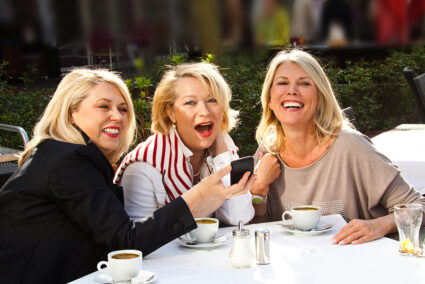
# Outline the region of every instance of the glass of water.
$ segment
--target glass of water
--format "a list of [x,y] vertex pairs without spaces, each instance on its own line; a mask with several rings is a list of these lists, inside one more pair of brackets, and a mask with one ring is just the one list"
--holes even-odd
[[421,204],[413,203],[411,204],[399,204],[394,206],[394,211],[395,219],[399,235],[399,252],[403,255],[418,255],[422,254],[422,249],[419,245],[419,235],[422,219],[422,215],[423,213]]

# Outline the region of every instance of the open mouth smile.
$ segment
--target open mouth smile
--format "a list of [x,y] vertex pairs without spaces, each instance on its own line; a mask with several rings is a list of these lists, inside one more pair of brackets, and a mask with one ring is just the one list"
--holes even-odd
[[284,102],[281,104],[286,111],[295,111],[301,109],[304,105],[303,103],[297,102],[292,101],[290,102]]
[[118,137],[119,131],[120,133],[120,128],[118,127],[107,127],[103,129],[102,128],[102,132],[107,135],[113,138],[114,138]]
[[214,123],[210,121],[208,122],[204,122],[199,124],[195,126],[195,130],[200,136],[205,138],[210,136],[212,134],[214,127]]

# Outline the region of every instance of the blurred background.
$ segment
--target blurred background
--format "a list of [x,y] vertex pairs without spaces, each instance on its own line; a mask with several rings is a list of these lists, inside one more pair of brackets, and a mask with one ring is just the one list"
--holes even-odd
[[44,78],[56,78],[73,66],[100,66],[123,72],[132,72],[139,61],[146,69],[154,64],[158,57],[184,53],[192,57],[199,57],[209,53],[218,55],[228,50],[276,50],[288,46],[303,46],[312,49],[346,52],[378,53],[387,48],[414,45],[422,42],[425,37],[425,0],[239,0],[83,0],[65,1],[43,0],[0,0],[0,60],[8,61],[7,72],[17,78],[30,64],[36,64],[39,74]]

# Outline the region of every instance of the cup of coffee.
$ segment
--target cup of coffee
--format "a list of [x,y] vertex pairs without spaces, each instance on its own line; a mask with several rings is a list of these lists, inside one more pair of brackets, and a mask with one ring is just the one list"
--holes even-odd
[[106,273],[113,277],[115,281],[126,281],[132,278],[137,276],[142,266],[142,252],[138,250],[117,250],[107,254],[108,261],[100,261],[97,265],[97,269]]
[[190,235],[185,237],[191,241],[196,241],[201,243],[205,243],[214,241],[218,230],[219,224],[219,220],[215,218],[210,218],[205,217],[201,218],[195,218],[195,220],[197,224],[197,228],[188,233]]
[[282,215],[282,218],[284,225],[291,225],[295,228],[301,230],[310,230],[314,228],[318,225],[321,215],[321,208],[317,206],[305,205],[298,206],[292,207],[289,211],[285,211]]

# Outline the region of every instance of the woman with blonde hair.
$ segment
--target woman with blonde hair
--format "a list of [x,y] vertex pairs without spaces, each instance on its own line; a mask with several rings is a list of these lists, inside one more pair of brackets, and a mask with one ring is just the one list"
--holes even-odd
[[[233,142],[228,133],[235,125],[237,112],[230,108],[231,90],[215,65],[201,62],[182,64],[175,67],[164,74],[154,94],[152,120],[152,131],[155,133],[126,156],[117,172],[115,179],[124,189],[125,207],[130,216],[135,219],[144,217],[188,191],[202,179],[219,170],[238,158],[237,153],[238,149]],[[250,193],[243,190],[240,195],[217,205],[215,216],[222,221],[228,224],[236,224],[240,221],[249,222],[254,215]],[[230,179],[228,175],[222,180],[225,185],[230,185]]]
[[284,211],[298,205],[315,205],[321,207],[323,214],[341,214],[349,223],[333,237],[333,243],[343,244],[358,244],[379,238],[397,230],[392,212],[394,204],[417,202],[425,203],[423,197],[409,185],[405,181],[390,160],[376,150],[369,138],[352,128],[348,120],[344,117],[332,90],[331,85],[321,66],[313,56],[300,50],[280,51],[270,62],[261,94],[263,110],[262,118],[257,130],[257,140],[260,146],[256,154],[262,165],[256,172],[258,178],[251,191],[255,202],[256,216],[264,216],[269,220],[281,220]]
[[61,283],[68,282],[96,270],[96,264],[112,250],[131,248],[141,250],[145,256],[163,245],[196,227],[195,217],[201,217],[215,211],[217,205],[249,188],[252,182],[247,183],[247,175],[237,184],[230,187],[223,186],[220,179],[231,171],[229,166],[205,179],[188,192],[170,202],[165,206],[155,211],[152,218],[132,221],[124,209],[122,188],[114,184],[111,163],[116,162],[132,143],[135,131],[135,120],[131,98],[127,88],[121,78],[115,73],[103,70],[76,69],[63,78],[34,131],[34,136],[28,144],[20,161],[20,167],[0,190],[0,275],[5,283]]

